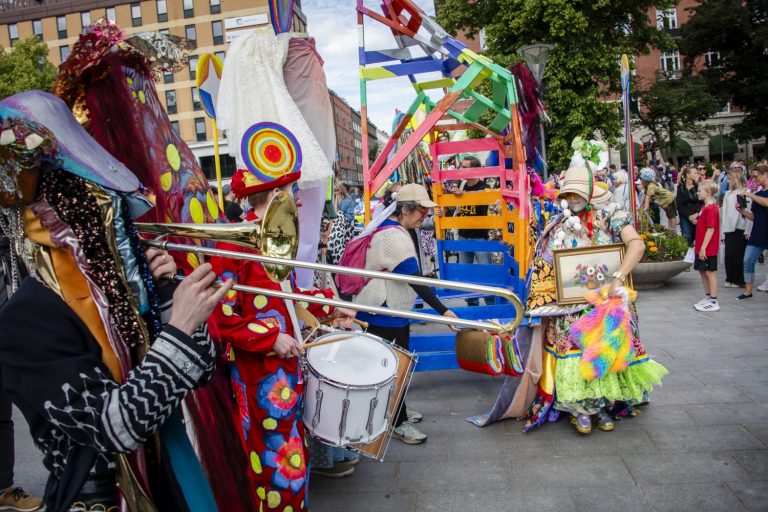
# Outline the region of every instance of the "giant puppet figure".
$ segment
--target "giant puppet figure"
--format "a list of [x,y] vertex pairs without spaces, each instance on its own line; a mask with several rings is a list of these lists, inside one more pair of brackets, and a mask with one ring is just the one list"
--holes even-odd
[[[85,132],[60,98],[38,91],[30,91],[0,100],[0,221],[12,244],[15,257],[24,263],[31,277],[23,281],[0,313],[0,387],[23,412],[49,475],[44,498],[48,511],[118,511],[118,484],[130,510],[211,510],[216,508],[177,412],[186,394],[210,380],[216,355],[203,323],[228,287],[215,291],[207,286],[214,278],[209,265],[202,265],[177,289],[165,278],[176,273],[176,265],[164,251],[143,249],[132,220],[146,213],[151,206],[138,179]],[[183,478],[176,465],[179,456],[185,459]],[[147,442],[159,430],[160,436]]]
[[[56,94],[66,101],[79,121],[100,144],[130,170],[148,190],[148,196],[156,205],[140,219],[145,221],[211,223],[218,219],[219,211],[205,178],[191,150],[176,132],[160,102],[154,83],[161,75],[161,70],[151,67],[149,63],[167,62],[172,66],[174,57],[177,66],[184,61],[184,51],[169,55],[156,52],[172,53],[172,49],[154,47],[142,39],[142,51],[112,22],[100,20],[77,40],[69,57],[61,66],[55,88]],[[187,402],[188,410],[194,422],[198,437],[210,441],[197,447],[220,509],[247,511],[255,498],[249,492],[245,464],[238,465],[228,458],[227,452],[238,449],[239,445],[235,425],[231,419],[230,394],[226,361],[221,361],[212,385],[189,395]],[[188,272],[199,263],[193,253],[183,257],[176,257],[176,262]],[[150,61],[146,52],[154,52]]]

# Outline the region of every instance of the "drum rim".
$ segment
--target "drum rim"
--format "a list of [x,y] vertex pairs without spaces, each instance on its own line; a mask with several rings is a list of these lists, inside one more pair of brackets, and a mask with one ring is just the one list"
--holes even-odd
[[[393,352],[394,366],[394,370],[391,376],[379,382],[375,383],[358,385],[346,384],[324,376],[320,374],[318,370],[314,367],[309,359],[308,355],[305,355],[304,360],[308,371],[320,380],[338,388],[345,389],[353,389],[357,390],[372,389],[382,387],[396,379],[398,375],[400,361],[396,353]],[[365,332],[361,332],[356,333],[364,337],[373,339],[375,341],[382,344],[390,349],[400,349],[397,345],[383,338]],[[330,333],[317,339],[319,340],[331,336],[341,335],[344,333]],[[307,352],[312,351],[311,347]],[[404,353],[407,351],[401,349]]]

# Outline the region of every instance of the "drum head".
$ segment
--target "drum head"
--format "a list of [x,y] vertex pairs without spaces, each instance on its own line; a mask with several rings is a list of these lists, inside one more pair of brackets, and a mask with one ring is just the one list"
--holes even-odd
[[324,336],[315,341],[339,337],[344,338],[340,341],[319,346],[308,349],[306,355],[308,364],[320,375],[336,382],[351,386],[371,386],[385,383],[397,373],[398,360],[394,351],[385,343],[370,336],[354,333],[343,333]]

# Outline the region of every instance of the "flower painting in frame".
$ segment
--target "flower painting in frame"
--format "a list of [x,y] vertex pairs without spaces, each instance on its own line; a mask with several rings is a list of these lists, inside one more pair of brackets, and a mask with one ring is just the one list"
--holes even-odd
[[[586,303],[584,296],[587,292],[598,289],[612,282],[612,274],[618,271],[624,258],[625,250],[624,244],[618,243],[599,246],[557,250],[553,251],[554,257],[554,267],[558,301],[559,305]],[[631,288],[631,276],[627,276],[627,286]]]

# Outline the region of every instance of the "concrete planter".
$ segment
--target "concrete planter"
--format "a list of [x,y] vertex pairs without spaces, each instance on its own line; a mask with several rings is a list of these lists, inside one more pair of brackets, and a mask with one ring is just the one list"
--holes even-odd
[[666,281],[682,272],[692,264],[680,260],[679,261],[659,262],[651,262],[639,263],[632,272],[633,285],[635,289],[642,290],[658,288],[664,285]]

